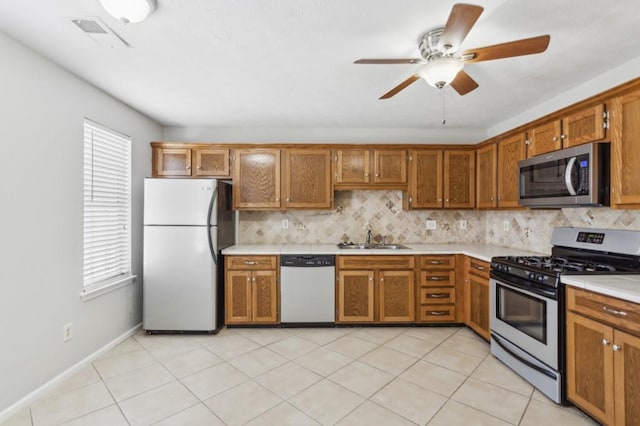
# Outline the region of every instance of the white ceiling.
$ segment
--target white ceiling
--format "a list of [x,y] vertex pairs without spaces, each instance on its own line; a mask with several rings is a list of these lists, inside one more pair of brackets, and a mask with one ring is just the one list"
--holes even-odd
[[[421,0],[159,0],[156,12],[143,23],[125,25],[109,16],[96,0],[0,0],[0,30],[164,125],[224,127],[397,128],[441,129],[441,94],[421,79],[388,101],[377,98],[415,72],[420,66],[404,65],[353,65],[357,58],[419,57],[416,40],[425,31],[445,23],[454,1]],[[545,34],[552,35],[547,53],[468,65],[464,68],[481,86],[463,98],[449,88],[445,92],[447,123],[452,128],[486,128],[632,59],[640,57],[640,0],[469,0],[486,8],[463,44],[462,50]],[[124,49],[101,48],[71,23],[71,18],[97,16],[131,46]]]

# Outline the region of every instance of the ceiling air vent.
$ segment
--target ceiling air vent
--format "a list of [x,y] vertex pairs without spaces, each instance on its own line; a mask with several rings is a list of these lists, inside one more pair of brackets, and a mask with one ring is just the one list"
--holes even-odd
[[90,38],[102,47],[115,48],[121,48],[128,47],[127,43],[102,22],[99,18],[93,17],[85,17],[83,18],[78,18],[72,19],[72,22]]

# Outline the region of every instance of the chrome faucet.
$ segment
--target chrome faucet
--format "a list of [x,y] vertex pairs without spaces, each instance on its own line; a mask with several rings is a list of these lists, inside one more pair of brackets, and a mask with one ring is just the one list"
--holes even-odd
[[367,229],[366,238],[366,245],[370,245],[371,243],[371,239],[372,233],[371,229]]

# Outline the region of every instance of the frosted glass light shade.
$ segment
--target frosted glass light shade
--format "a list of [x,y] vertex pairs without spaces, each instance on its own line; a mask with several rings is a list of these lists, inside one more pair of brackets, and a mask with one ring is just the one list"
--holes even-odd
[[464,63],[458,59],[450,57],[443,58],[437,58],[430,61],[426,65],[418,74],[427,81],[427,83],[434,87],[441,88],[451,83],[459,71],[463,70]]
[[99,0],[104,9],[115,18],[121,20],[126,23],[137,23],[143,21],[149,14],[155,10],[156,0]]

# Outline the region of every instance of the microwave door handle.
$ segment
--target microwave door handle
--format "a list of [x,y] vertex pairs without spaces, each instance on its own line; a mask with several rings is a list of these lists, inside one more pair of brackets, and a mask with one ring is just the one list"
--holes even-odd
[[564,179],[565,177],[565,183],[568,191],[570,195],[574,196],[577,195],[576,191],[571,181],[571,173],[575,164],[576,160],[576,157],[571,157],[566,165]]

